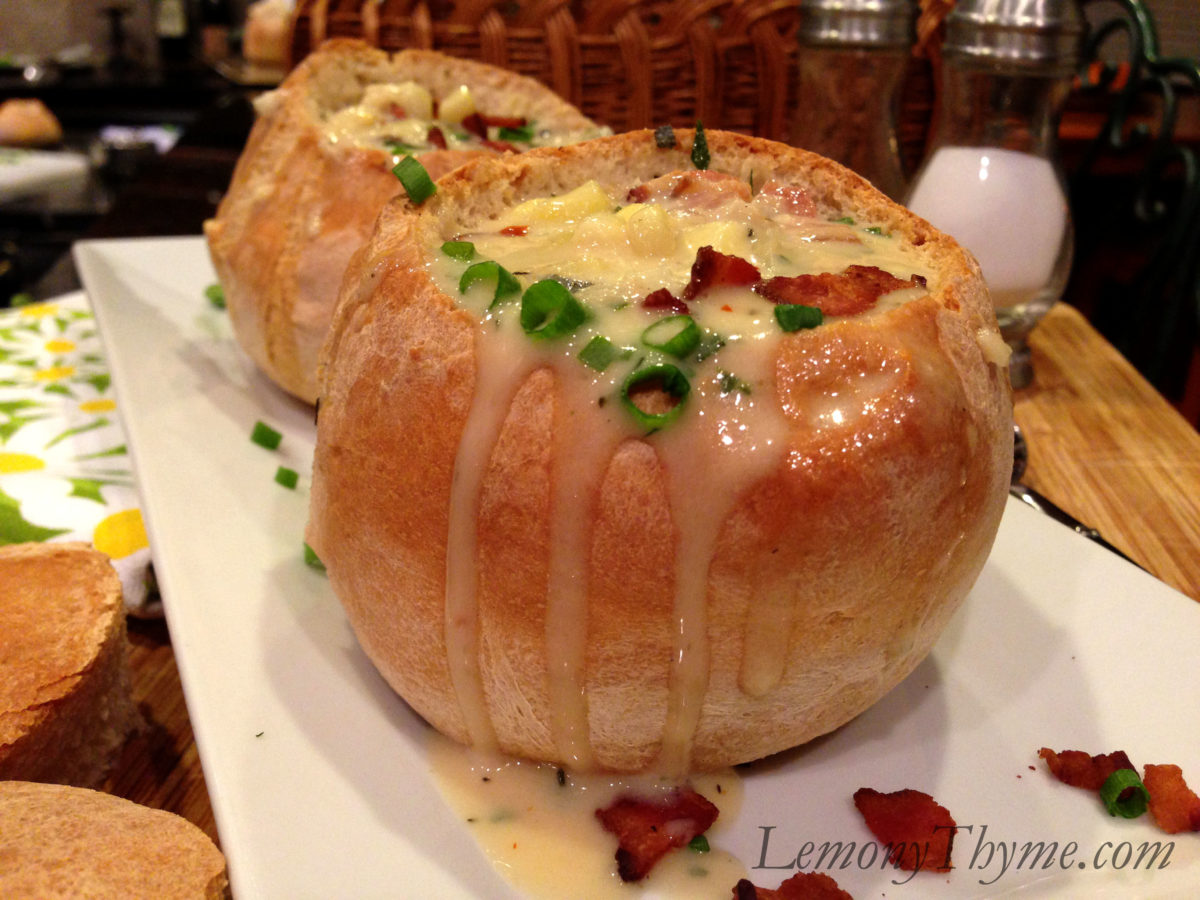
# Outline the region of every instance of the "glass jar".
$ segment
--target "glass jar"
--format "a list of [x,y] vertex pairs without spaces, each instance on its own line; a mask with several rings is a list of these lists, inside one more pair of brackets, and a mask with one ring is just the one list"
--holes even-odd
[[1072,0],[963,0],[948,17],[941,90],[929,152],[913,180],[906,205],[940,229],[952,235],[977,258],[990,291],[1003,337],[1014,353],[1009,367],[1014,387],[1023,387],[1033,381],[1028,334],[1061,295],[1069,274],[1073,247],[1073,232],[1065,179],[1057,152],[1058,123],[1078,60],[1084,20]]

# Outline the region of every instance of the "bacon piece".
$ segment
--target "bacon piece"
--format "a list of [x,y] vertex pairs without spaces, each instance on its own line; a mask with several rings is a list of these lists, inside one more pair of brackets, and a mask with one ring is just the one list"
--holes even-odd
[[717,807],[689,786],[655,798],[620,797],[607,807],[595,811],[604,829],[617,837],[619,846],[616,855],[619,876],[625,882],[638,881],[645,877],[656,863],[670,850],[684,846],[711,826],[718,816]]
[[447,149],[447,142],[441,129],[437,126],[432,126],[428,129],[427,136],[427,141],[436,148],[444,150]]
[[692,209],[715,209],[732,201],[749,201],[751,197],[748,184],[734,176],[710,170],[692,170],[670,173],[631,188],[627,195],[627,201],[639,203],[673,201]]
[[486,127],[508,128],[512,129],[521,128],[527,124],[527,120],[523,117],[505,116],[500,116],[481,114],[477,114]]
[[649,309],[668,309],[676,313],[681,313],[685,314],[689,312],[689,307],[685,301],[674,296],[669,289],[664,287],[650,293],[642,302],[643,307]]
[[488,139],[488,133],[487,126],[480,114],[476,113],[472,113],[463,118],[461,122],[462,127],[470,133],[484,140]]
[[403,106],[392,102],[389,106],[389,111],[394,118],[398,120],[405,120],[408,116],[407,112]]
[[1144,771],[1143,782],[1150,796],[1149,809],[1159,827],[1166,833],[1174,834],[1186,831],[1200,831],[1200,797],[1188,787],[1179,766],[1171,764],[1147,764]]
[[507,141],[493,140],[484,138],[481,142],[484,146],[489,148],[498,152],[510,152],[517,153],[522,152],[514,145]]
[[760,282],[761,276],[759,270],[750,262],[742,258],[722,253],[707,245],[699,248],[692,267],[690,280],[683,292],[683,299],[692,300],[712,288],[722,286],[751,286]]
[[503,236],[523,236],[527,234],[529,230],[529,226],[525,225],[511,225],[500,229],[499,234]]
[[1083,751],[1073,750],[1054,751],[1044,747],[1039,750],[1039,756],[1044,759],[1051,773],[1062,782],[1075,787],[1098,792],[1108,778],[1118,769],[1135,769],[1125,752],[1119,751],[1101,755],[1090,755]]
[[922,286],[916,277],[902,280],[879,268],[872,266],[852,265],[841,273],[804,274],[795,276],[777,276],[761,283],[754,288],[756,292],[777,304],[799,304],[817,307],[827,316],[846,316],[855,315],[871,309],[882,295],[898,289]]
[[768,212],[786,214],[806,218],[814,217],[817,212],[816,203],[803,188],[790,186],[776,180],[768,180],[755,197],[755,202],[763,206]]
[[923,870],[944,872],[951,868],[950,859],[956,823],[948,810],[938,804],[930,795],[911,789],[905,789],[890,793],[882,793],[869,788],[860,788],[853,796],[854,802],[870,831],[882,842],[893,847],[888,862],[906,871]]
[[733,894],[734,900],[853,900],[853,896],[841,888],[834,879],[824,873],[812,872],[801,872],[792,876],[780,884],[777,889],[767,889],[755,886],[747,879],[741,879],[734,888]]

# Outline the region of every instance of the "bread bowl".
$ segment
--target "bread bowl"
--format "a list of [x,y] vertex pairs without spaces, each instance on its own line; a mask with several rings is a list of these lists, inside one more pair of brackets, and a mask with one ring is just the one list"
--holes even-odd
[[81,542],[24,543],[0,547],[0,779],[55,782],[91,787],[101,784],[129,734],[140,722],[131,694],[123,596],[120,580],[107,557]]
[[224,856],[203,831],[180,816],[89,789],[50,784],[9,781],[0,783],[0,834],[4,835],[0,858],[0,895],[11,898],[115,900],[150,898],[157,900],[217,900],[230,897]]
[[391,169],[403,154],[415,154],[435,178],[474,156],[594,134],[594,124],[541,83],[483,63],[449,57],[433,51],[407,50],[390,55],[356,39],[333,39],[306,57],[277,88],[256,100],[256,120],[217,213],[203,226],[214,266],[225,293],[237,341],[258,367],[281,388],[310,403],[315,399],[316,358],[331,315],[340,279],[350,255],[366,238],[382,205],[402,189]]
[[[323,561],[363,648],[395,690],[436,728],[456,740],[576,768],[677,774],[754,760],[833,730],[874,703],[920,662],[973,583],[996,535],[1011,467],[1011,400],[1006,354],[977,264],[959,245],[828,159],[771,142],[721,132],[707,135],[710,169],[695,170],[693,133],[659,130],[472,163],[443,178],[423,206],[393,200],[347,270],[323,359],[308,540]],[[782,326],[802,304],[772,302],[771,294],[858,281],[856,263],[892,286],[849,315],[829,300],[822,324],[785,333]],[[682,302],[701,333],[682,358],[648,348],[643,330],[669,317]],[[528,289],[550,275],[577,299],[590,316],[571,333],[545,335],[562,324]],[[511,295],[496,289],[502,279],[467,275],[477,263],[499,263],[521,283]],[[613,351],[603,373],[584,364],[594,339],[607,334]]]

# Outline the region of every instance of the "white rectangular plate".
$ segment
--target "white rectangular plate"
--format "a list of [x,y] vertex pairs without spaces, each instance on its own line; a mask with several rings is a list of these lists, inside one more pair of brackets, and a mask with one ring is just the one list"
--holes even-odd
[[[142,492],[155,564],[215,814],[238,898],[514,897],[438,794],[423,747],[425,727],[380,679],[359,649],[323,575],[303,564],[302,547],[314,430],[312,410],[288,398],[256,372],[232,341],[226,315],[208,305],[201,292],[215,280],[201,238],[82,242],[75,256],[101,326]],[[1175,763],[1200,787],[1200,605],[1019,503],[1011,502],[981,579],[928,660],[874,708],[837,732],[745,771],[746,803],[719,842],[742,860],[758,885],[775,886],[808,843],[870,841],[850,798],[857,787],[922,789],[948,808],[965,830],[956,839],[953,873],[910,875],[859,862],[827,872],[858,899],[870,897],[1191,897],[1200,881],[1200,834],[1163,835],[1149,819],[1111,819],[1093,796],[1055,782],[1037,758],[1038,748],[1127,751],[1135,764]],[[1075,843],[1073,855],[1047,853],[1001,872],[999,846]],[[286,435],[278,452],[255,446],[248,435],[260,419]],[[1137,867],[1138,848],[1153,840],[1171,844],[1170,857]],[[279,464],[301,471],[300,490],[288,491],[272,481]]]

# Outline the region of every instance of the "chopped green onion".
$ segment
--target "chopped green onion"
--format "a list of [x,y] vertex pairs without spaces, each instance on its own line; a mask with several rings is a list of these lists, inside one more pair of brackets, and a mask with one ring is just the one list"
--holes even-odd
[[474,257],[475,251],[475,247],[472,242],[464,241],[445,241],[442,246],[441,249],[444,254],[454,259],[461,261],[469,261]]
[[698,834],[688,844],[689,849],[698,853],[709,853],[711,848],[705,834]]
[[630,357],[632,351],[627,348],[619,347],[607,338],[596,334],[578,354],[579,360],[594,370],[601,372],[617,359]]
[[834,220],[833,219],[834,223],[851,225],[855,224],[854,218],[850,216],[845,216]]
[[884,234],[883,229],[879,226],[871,226],[864,229],[865,232],[875,235],[879,235],[881,236]]
[[823,320],[823,314],[819,308],[796,304],[780,304],[775,307],[775,317],[782,330],[788,332],[814,328],[822,324]]
[[718,383],[721,390],[722,394],[736,393],[748,394],[752,393],[752,386],[731,373],[722,370],[718,375]]
[[530,286],[523,294],[519,319],[525,333],[534,339],[547,340],[565,336],[575,331],[587,318],[587,312],[583,305],[560,283],[552,279],[545,279]]
[[222,286],[218,282],[207,286],[204,290],[204,296],[214,308],[221,309],[226,309],[227,305],[226,300]]
[[436,186],[423,165],[412,156],[404,156],[392,170],[400,181],[411,201],[416,205],[420,205],[436,192]]
[[1149,794],[1138,774],[1133,769],[1118,769],[1107,778],[1100,790],[1100,796],[1110,815],[1128,818],[1137,818],[1145,812],[1148,806]]
[[[656,364],[633,370],[623,383],[620,392],[620,398],[626,408],[640,424],[652,431],[660,429],[671,422],[681,414],[690,388],[690,383],[684,374],[672,364]],[[650,387],[656,386],[663,392],[678,401],[663,413],[651,413],[644,410],[635,403],[632,395],[642,386]]]
[[298,483],[299,477],[298,473],[294,470],[283,466],[277,468],[274,478],[275,482],[289,489],[295,489]]
[[282,434],[278,431],[265,423],[261,421],[257,421],[254,426],[252,431],[251,438],[252,442],[267,449],[274,450],[278,448],[282,440]]
[[691,353],[701,342],[702,334],[701,330],[692,317],[686,314],[678,314],[665,317],[655,322],[643,331],[641,339],[647,346],[664,352],[681,359]]
[[414,146],[401,142],[391,142],[387,144],[388,151],[393,155],[411,155],[417,148]]
[[462,274],[459,285],[460,293],[466,293],[475,283],[494,280],[495,284],[492,301],[492,305],[507,297],[520,292],[520,284],[514,275],[498,263],[489,259],[469,266]]
[[515,127],[501,127],[498,132],[498,139],[508,141],[516,141],[529,143],[533,141],[534,137],[534,132],[532,122],[523,126]]
[[691,160],[697,169],[704,170],[709,167],[711,159],[703,124],[697,119],[691,153]]
[[656,145],[659,149],[671,149],[677,147],[677,140],[673,129],[670,124],[665,124],[656,128],[654,132],[654,137]]
[[325,571],[325,567],[323,563],[312,548],[305,542],[303,546],[304,561],[306,565],[321,571]]
[[694,359],[697,363],[704,361],[724,347],[726,342],[725,338],[714,332],[705,332],[697,349]]

